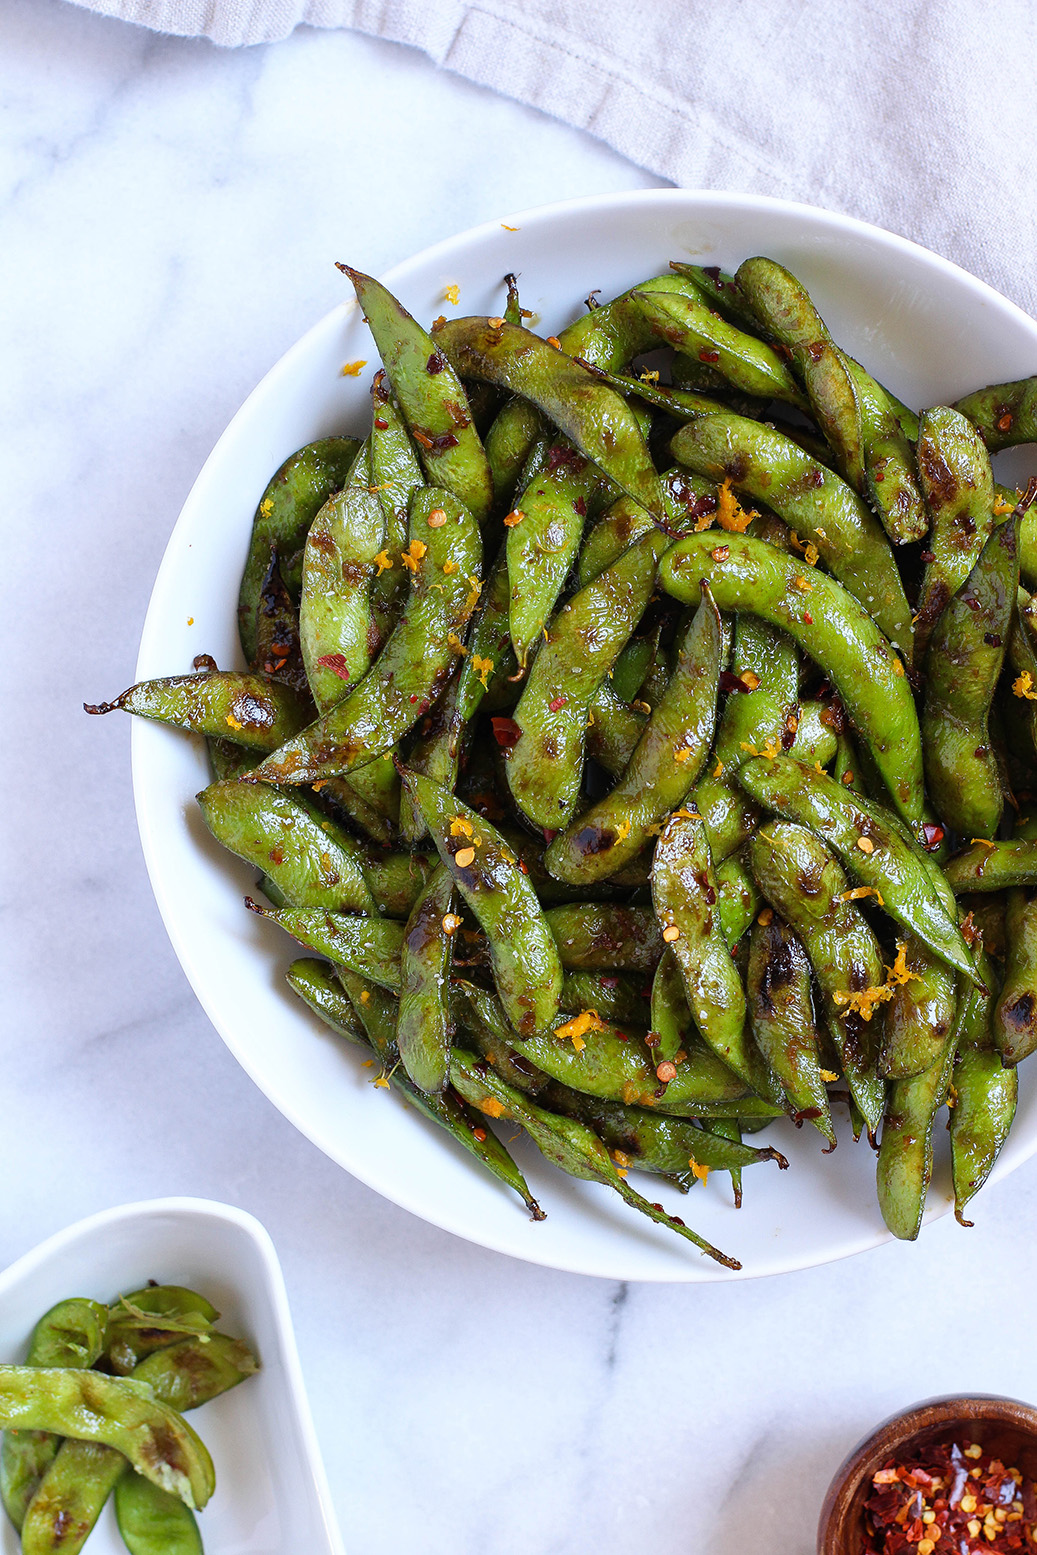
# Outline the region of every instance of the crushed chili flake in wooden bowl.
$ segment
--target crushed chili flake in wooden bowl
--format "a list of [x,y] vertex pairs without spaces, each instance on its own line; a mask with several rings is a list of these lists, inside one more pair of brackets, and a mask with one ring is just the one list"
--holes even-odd
[[819,1522],[816,1555],[977,1555],[1010,1555],[1017,1550],[1037,1555],[1037,1408],[997,1395],[931,1399],[885,1421],[850,1453],[831,1481]]

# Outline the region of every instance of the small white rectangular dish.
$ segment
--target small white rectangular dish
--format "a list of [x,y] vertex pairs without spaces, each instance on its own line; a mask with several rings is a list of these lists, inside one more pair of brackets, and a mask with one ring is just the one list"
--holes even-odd
[[[82,1295],[105,1303],[152,1280],[185,1285],[202,1293],[221,1311],[220,1328],[249,1342],[262,1364],[257,1375],[192,1414],[191,1421],[210,1450],[216,1467],[217,1491],[198,1520],[207,1555],[344,1555],[303,1383],[282,1272],[269,1234],[255,1218],[231,1206],[192,1198],[168,1198],[120,1206],[89,1217],[52,1236],[0,1274],[0,1361],[22,1362],[35,1323],[57,1300]],[[89,1555],[125,1555],[110,1504],[84,1547]],[[1,1512],[0,1553],[18,1555],[19,1536]]]

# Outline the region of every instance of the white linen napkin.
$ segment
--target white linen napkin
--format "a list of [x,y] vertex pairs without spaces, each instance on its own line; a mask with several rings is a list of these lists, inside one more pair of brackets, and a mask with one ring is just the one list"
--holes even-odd
[[1037,38],[1037,12],[1027,0],[824,0],[477,0],[78,0],[92,9],[168,33],[205,36],[224,46],[284,39],[296,26],[345,27],[422,49],[440,65],[588,131],[643,167],[684,187],[725,188],[790,197],[857,215],[923,243],[971,270],[1032,311],[1037,311],[1037,279],[1032,262],[1037,228],[1037,186],[1033,170],[1032,69]]

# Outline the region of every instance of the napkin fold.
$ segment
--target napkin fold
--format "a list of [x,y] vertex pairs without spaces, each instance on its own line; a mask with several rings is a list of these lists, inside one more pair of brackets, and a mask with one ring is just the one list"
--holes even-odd
[[299,25],[347,28],[421,49],[439,65],[592,133],[637,164],[679,185],[775,194],[844,211],[918,240],[976,273],[1031,311],[1037,310],[1037,284],[1031,258],[1037,233],[1037,185],[1033,174],[1027,69],[1036,56],[1037,11],[1028,0],[938,0],[662,0],[341,0],[77,0],[89,8],[167,33],[206,36],[219,45],[236,46],[281,40]]

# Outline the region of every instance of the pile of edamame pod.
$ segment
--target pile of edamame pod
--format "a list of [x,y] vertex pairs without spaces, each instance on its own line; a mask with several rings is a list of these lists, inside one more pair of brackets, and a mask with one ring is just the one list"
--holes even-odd
[[19,1534],[23,1555],[77,1555],[112,1497],[119,1529],[130,1555],[203,1555],[194,1511],[206,1505],[215,1488],[214,1466],[205,1445],[182,1415],[232,1388],[257,1371],[258,1362],[246,1343],[215,1330],[219,1313],[205,1297],[181,1286],[152,1284],[106,1305],[87,1298],[70,1298],[49,1309],[35,1326],[24,1365],[0,1365],[0,1499]]
[[381,357],[367,438],[327,437],[290,457],[260,500],[239,597],[244,673],[196,660],[196,673],[137,685],[109,705],[206,734],[216,781],[198,797],[213,836],[262,872],[263,912],[316,954],[290,966],[288,983],[334,1030],[376,1055],[384,1082],[397,1086],[542,1215],[490,1121],[518,1124],[564,1172],[602,1183],[724,1264],[739,1266],[630,1185],[628,1171],[653,1172],[685,1189],[712,1170],[730,1171],[739,1202],[744,1167],[784,1157],[745,1138],[784,1114],[834,1148],[833,1101],[877,1147],[878,1204],[891,1232],[913,1239],[925,1208],[936,1116],[947,1104],[958,1218],[991,1169],[1016,1110],[1016,1064],[1037,1045],[1037,822],[1028,817],[1037,761],[1037,549],[1031,498],[994,482],[990,453],[1036,437],[1037,379],[991,387],[916,415],[834,342],[801,283],[777,262],[752,257],[733,274],[677,263],[545,340],[529,329],[513,276],[500,317],[438,318],[427,332],[380,283],[345,266]]

